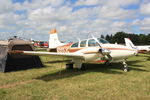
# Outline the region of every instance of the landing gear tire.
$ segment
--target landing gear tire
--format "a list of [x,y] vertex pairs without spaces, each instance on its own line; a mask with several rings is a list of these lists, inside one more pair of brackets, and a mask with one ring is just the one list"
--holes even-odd
[[66,64],[66,69],[69,70],[73,69],[73,64]]
[[80,69],[80,70],[85,71],[86,69],[85,65],[83,63]]
[[124,70],[123,68],[124,72],[128,72],[128,68],[124,68]]
[[107,60],[104,64],[104,65],[109,66],[111,66],[111,63],[108,61]]

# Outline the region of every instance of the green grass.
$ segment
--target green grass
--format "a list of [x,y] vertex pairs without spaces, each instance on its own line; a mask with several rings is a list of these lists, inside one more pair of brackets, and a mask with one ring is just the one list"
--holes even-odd
[[65,70],[65,63],[67,62],[62,61],[62,59],[55,58],[41,57],[42,61],[43,61],[45,66],[44,68],[32,69],[6,73],[0,73],[0,99],[3,100],[150,100],[150,55],[145,54],[141,54],[138,56],[133,57],[128,60],[128,66],[130,69],[130,71],[126,73],[121,69],[123,68],[121,64],[112,64],[112,66],[108,67],[101,64],[96,65],[86,64],[87,68],[87,70],[85,71],[81,71],[77,69],[69,70]]

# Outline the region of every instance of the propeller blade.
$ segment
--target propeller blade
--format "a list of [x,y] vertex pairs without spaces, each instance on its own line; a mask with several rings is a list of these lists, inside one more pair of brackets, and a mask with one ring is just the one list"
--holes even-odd
[[94,38],[96,42],[97,40],[98,45],[100,48],[99,47],[99,52],[106,58],[110,61],[112,60],[112,58],[110,54],[111,52],[109,49],[103,48],[97,39],[93,37],[93,40]]

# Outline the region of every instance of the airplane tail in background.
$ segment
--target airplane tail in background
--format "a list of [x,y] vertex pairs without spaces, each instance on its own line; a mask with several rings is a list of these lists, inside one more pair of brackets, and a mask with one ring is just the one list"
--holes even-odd
[[125,45],[132,48],[135,48],[135,46],[129,38],[124,38],[125,42]]
[[61,43],[59,39],[57,34],[57,30],[56,29],[52,29],[50,32],[49,41],[49,47],[50,49],[57,48],[59,46],[61,46],[65,44]]

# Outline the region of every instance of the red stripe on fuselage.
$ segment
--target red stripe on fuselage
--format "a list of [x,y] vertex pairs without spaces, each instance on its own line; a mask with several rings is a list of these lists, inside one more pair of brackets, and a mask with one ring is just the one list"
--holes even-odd
[[74,43],[70,43],[66,44],[62,46],[56,47],[59,48],[66,48],[66,47],[70,48],[70,46]]
[[[85,47],[73,48],[69,47],[73,44],[71,43],[68,44],[63,46],[58,47],[57,49],[58,51],[61,47],[62,48],[66,49],[67,47],[68,52],[72,53],[86,48],[92,48],[90,47]],[[122,48],[117,48],[105,47],[101,47],[103,48],[111,50],[123,50],[136,51],[134,49]],[[89,51],[91,52],[87,52],[89,53],[93,53],[93,51]],[[60,52],[61,52],[61,51],[60,50]]]

